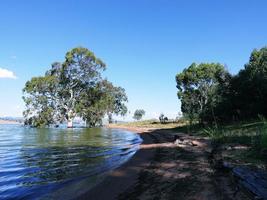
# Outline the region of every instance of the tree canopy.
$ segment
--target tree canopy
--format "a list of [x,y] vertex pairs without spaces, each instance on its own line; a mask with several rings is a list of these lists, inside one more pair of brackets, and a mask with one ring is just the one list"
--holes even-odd
[[220,97],[217,92],[219,84],[226,78],[228,74],[223,65],[216,63],[203,63],[199,64],[193,63],[187,68],[183,70],[183,72],[176,75],[176,80],[178,91],[177,95],[181,102],[181,109],[184,114],[188,116],[191,121],[195,119],[199,119],[203,121],[208,119],[208,118],[213,111],[213,109],[218,102],[220,101]]
[[144,115],[145,115],[145,111],[142,109],[137,109],[134,113],[133,119],[134,118],[136,120],[141,120]]
[[120,115],[126,115],[127,109],[125,103],[128,100],[124,89],[120,87],[115,87],[112,83],[105,79],[102,79],[101,73],[106,69],[106,65],[89,50],[87,48],[77,47],[66,53],[65,60],[63,63],[57,62],[53,63],[51,68],[42,76],[33,78],[29,81],[27,81],[23,90],[24,95],[23,99],[26,105],[26,109],[23,114],[24,114],[26,124],[29,124],[35,126],[47,126],[51,124],[60,123],[68,120],[68,126],[72,126],[73,119],[76,117],[80,117],[87,122],[88,126],[94,126],[101,123],[104,116],[113,114]]
[[237,75],[233,76],[230,81],[230,85],[225,89],[227,92],[224,99],[223,104],[224,114],[226,118],[240,120],[256,118],[260,115],[267,117],[267,106],[266,102],[267,96],[267,48],[265,47],[259,50],[255,50],[251,53],[249,61],[244,67],[244,69],[241,69]]
[[176,80],[178,91],[178,96],[182,103],[181,108],[183,113],[191,119],[191,120],[196,119],[202,122],[226,122],[234,120],[238,121],[241,120],[256,119],[259,115],[262,116],[267,117],[267,106],[266,102],[267,96],[267,46],[258,50],[256,48],[250,55],[249,61],[236,75],[232,75],[220,64],[213,63],[209,64],[202,63],[198,65],[194,63],[182,72],[176,75]]

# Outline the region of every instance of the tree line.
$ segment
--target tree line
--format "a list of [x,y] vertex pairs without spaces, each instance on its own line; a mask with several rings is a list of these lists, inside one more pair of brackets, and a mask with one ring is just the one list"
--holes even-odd
[[267,117],[267,47],[256,49],[251,53],[248,63],[235,75],[233,75],[227,70],[225,66],[219,63],[202,63],[198,64],[194,63],[176,75],[176,84],[178,91],[177,95],[181,102],[181,109],[184,115],[192,122],[196,120],[203,124],[210,123],[223,123],[235,121],[255,119],[259,116]]

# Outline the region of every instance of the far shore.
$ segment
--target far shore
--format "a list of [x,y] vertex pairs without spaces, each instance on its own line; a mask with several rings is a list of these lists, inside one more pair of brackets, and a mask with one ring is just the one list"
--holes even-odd
[[22,124],[20,122],[8,120],[0,120],[0,124]]

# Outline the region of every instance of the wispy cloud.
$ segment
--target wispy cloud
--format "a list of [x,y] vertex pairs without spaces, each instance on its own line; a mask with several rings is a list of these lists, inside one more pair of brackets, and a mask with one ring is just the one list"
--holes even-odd
[[10,59],[16,60],[17,58],[17,56],[16,55],[12,55],[11,57],[10,55]]
[[17,78],[15,74],[13,74],[15,73],[11,71],[3,68],[0,68],[0,78],[5,78],[16,79]]

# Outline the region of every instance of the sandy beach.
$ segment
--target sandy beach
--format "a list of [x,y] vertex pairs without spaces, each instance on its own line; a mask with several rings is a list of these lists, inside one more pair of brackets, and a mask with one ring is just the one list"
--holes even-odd
[[[181,133],[176,133],[166,129],[156,129],[116,126],[113,125],[112,128],[124,128],[139,133],[144,142],[140,145],[140,150],[126,163],[117,169],[108,174],[107,178],[102,182],[77,199],[92,199],[96,200],[115,199],[140,199],[144,200],[161,199],[191,199],[202,200],[212,199],[210,200],[229,199],[248,199],[242,191],[236,192],[235,187],[230,178],[223,173],[218,173],[211,167],[209,158],[210,150],[209,140],[207,138],[191,136]],[[179,135],[184,144],[177,144],[173,143],[173,139],[174,135]]]
[[[141,170],[149,166],[150,162],[153,158],[155,154],[155,149],[149,149],[141,148],[130,160],[123,165],[117,169],[108,174],[104,181],[99,184],[86,193],[79,197],[78,199],[92,199],[96,200],[111,199],[118,199],[121,194],[128,189],[132,187],[138,183],[139,174]],[[143,140],[142,145],[146,145],[153,144],[154,140],[148,133],[150,129],[141,129],[120,127],[113,126],[109,128],[123,128],[135,132],[139,134]]]

